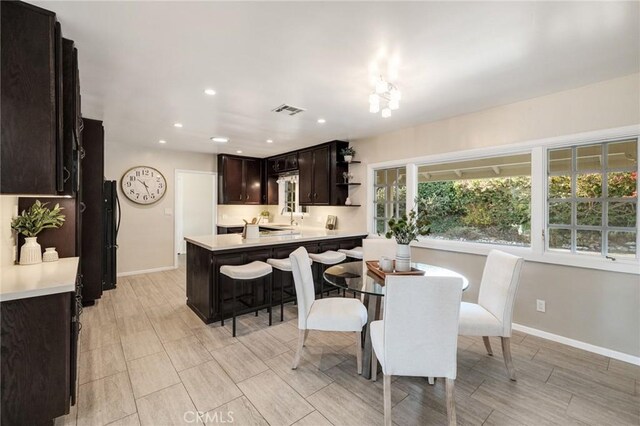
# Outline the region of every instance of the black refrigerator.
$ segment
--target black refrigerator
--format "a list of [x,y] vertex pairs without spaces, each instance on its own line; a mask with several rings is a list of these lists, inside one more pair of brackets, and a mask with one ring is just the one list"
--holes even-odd
[[103,290],[108,290],[116,288],[117,280],[117,270],[116,266],[117,252],[117,238],[120,222],[121,211],[117,191],[117,181],[104,181],[103,188],[104,204],[103,208],[104,222],[104,235],[103,239],[104,243],[103,268]]

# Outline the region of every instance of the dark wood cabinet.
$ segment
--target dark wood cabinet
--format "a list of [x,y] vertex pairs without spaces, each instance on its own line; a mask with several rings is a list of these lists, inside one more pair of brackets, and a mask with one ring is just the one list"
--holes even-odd
[[105,258],[104,221],[104,196],[103,192],[104,184],[104,130],[102,121],[89,119],[85,119],[82,134],[82,144],[86,152],[83,161],[82,186],[82,224],[81,247],[82,251],[81,262],[81,272],[83,285],[82,298],[84,304],[90,304],[101,297],[103,290],[103,271]]
[[339,194],[342,190],[336,186],[336,180],[337,166],[335,158],[335,153],[337,149],[337,141],[329,144],[325,144],[311,149],[299,152],[298,157],[299,170],[300,202],[301,205],[336,205],[337,200],[341,198]]
[[63,191],[63,156],[61,92],[62,44],[61,32],[54,13],[22,2],[4,0],[0,5],[1,24],[0,45],[0,59],[2,66],[0,82],[2,88],[0,101],[2,105],[0,116],[1,137],[0,192],[7,194],[26,194],[55,195]]
[[267,168],[266,173],[269,175],[276,175],[278,174],[296,170],[298,169],[298,152],[289,153],[275,157],[269,158],[267,160]]
[[1,302],[1,366],[0,370],[1,410],[1,423],[8,425],[30,425],[51,424],[53,419],[68,413],[70,404],[75,397],[75,380],[77,341],[76,303],[75,293],[70,292]]
[[79,191],[80,183],[80,163],[83,153],[80,138],[82,127],[82,120],[80,106],[80,87],[78,63],[78,52],[72,40],[62,39],[62,74],[63,88],[62,92],[63,108],[63,186],[63,192],[67,195],[74,195]]
[[228,155],[218,155],[218,161],[219,183],[219,196],[220,204],[263,204],[263,181],[262,160],[256,158],[232,156]]

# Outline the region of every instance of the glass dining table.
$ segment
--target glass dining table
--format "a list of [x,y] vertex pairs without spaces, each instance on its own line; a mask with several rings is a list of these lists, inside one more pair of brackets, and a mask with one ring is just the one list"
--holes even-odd
[[[324,280],[329,284],[340,289],[362,295],[362,300],[368,311],[368,322],[364,333],[363,366],[362,376],[368,379],[371,378],[371,364],[372,348],[370,336],[368,332],[369,324],[373,321],[381,319],[380,311],[381,305],[381,299],[384,295],[384,279],[368,270],[362,260],[335,265],[326,269],[324,273]],[[468,279],[460,273],[438,266],[421,263],[412,263],[412,267],[424,272],[423,276],[432,277],[460,277],[463,282],[463,291],[467,289],[469,285]]]

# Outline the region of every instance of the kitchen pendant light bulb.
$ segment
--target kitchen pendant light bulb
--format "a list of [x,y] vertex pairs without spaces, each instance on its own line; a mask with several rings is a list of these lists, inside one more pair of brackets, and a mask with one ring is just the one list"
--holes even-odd
[[375,88],[375,92],[378,94],[381,94],[386,92],[388,89],[388,83],[381,78],[377,81]]
[[391,116],[391,109],[387,108],[383,108],[385,109],[382,109],[381,115],[383,118],[387,118]]
[[380,99],[379,95],[375,93],[371,93],[369,97],[369,101],[370,105],[379,105]]
[[395,88],[390,91],[390,99],[393,101],[398,101],[398,103],[401,99],[401,92],[396,88]]
[[379,104],[376,103],[376,104],[371,103],[370,106],[370,113],[378,113],[380,110]]
[[392,100],[394,99],[390,100],[388,106],[390,110],[395,110],[399,109],[399,101],[397,100]]

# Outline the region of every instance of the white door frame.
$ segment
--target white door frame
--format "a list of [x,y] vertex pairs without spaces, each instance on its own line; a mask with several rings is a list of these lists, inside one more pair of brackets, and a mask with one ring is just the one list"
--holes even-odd
[[213,202],[212,227],[212,232],[216,234],[217,216],[217,188],[218,184],[217,179],[217,172],[182,169],[175,169],[174,172],[174,225],[174,267],[178,268],[178,254],[180,241],[178,240],[179,236],[182,232],[182,221],[183,217],[182,204],[183,195],[181,186],[178,185],[179,175],[187,173],[194,174],[203,174],[212,175],[214,181],[213,188]]

